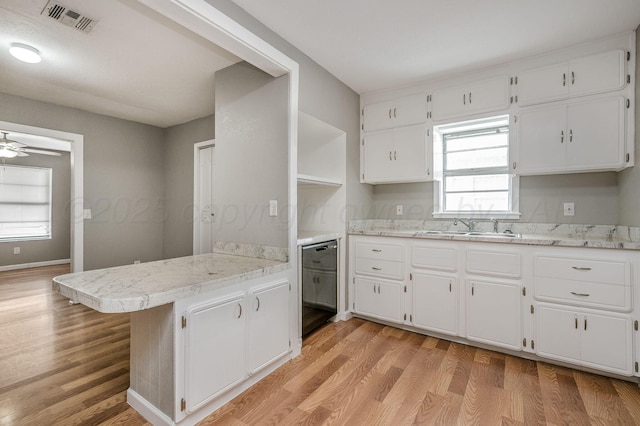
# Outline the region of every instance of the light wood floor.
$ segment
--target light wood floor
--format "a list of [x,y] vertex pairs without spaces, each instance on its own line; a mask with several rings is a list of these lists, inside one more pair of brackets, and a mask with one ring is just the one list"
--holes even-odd
[[[304,424],[367,425],[439,424],[516,425],[629,425],[640,424],[640,390],[635,384],[522,359],[395,329],[357,319],[326,326],[306,339],[302,354],[206,419],[204,425]],[[51,277],[68,271],[64,266],[0,273],[0,425],[148,425],[125,401],[129,369],[129,316],[125,314],[101,314],[80,305],[69,306],[67,300],[51,291]]]

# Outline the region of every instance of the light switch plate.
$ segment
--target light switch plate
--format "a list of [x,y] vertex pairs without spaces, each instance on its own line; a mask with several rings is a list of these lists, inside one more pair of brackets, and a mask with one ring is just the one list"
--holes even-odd
[[568,203],[564,203],[564,216],[574,216],[575,212],[574,203],[572,202],[566,202]]
[[83,212],[83,219],[91,219],[92,217],[92,213],[91,209],[84,209]]
[[403,205],[397,205],[396,208],[396,214],[399,216],[403,215]]
[[273,217],[277,216],[278,211],[277,204],[277,200],[270,200],[269,203],[269,216]]

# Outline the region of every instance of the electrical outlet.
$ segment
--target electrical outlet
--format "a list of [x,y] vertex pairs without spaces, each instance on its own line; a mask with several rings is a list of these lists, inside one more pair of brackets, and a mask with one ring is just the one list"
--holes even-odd
[[19,247],[14,247],[13,250],[13,254],[15,255],[19,255],[21,252],[21,248]]
[[397,205],[396,208],[396,214],[399,216],[403,215],[403,205]]
[[564,203],[564,216],[573,216],[575,215],[575,211],[574,204],[573,202],[567,202],[569,203]]
[[270,200],[269,203],[269,216],[273,217],[277,216],[278,213],[277,200]]
[[92,219],[92,213],[91,209],[84,209],[83,212],[83,219]]

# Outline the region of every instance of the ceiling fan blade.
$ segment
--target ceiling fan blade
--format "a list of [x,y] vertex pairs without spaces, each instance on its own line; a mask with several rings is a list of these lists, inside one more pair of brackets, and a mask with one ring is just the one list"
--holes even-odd
[[14,148],[23,148],[27,147],[27,145],[23,143],[16,141],[12,140],[8,140],[7,146]]
[[57,152],[52,151],[42,150],[29,148],[25,148],[20,151],[29,152],[27,153],[41,154],[53,156],[61,156],[61,154]]

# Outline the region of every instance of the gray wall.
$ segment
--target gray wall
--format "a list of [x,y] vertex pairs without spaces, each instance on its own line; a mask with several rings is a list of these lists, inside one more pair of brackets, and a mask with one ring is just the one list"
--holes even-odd
[[299,109],[344,131],[347,135],[346,152],[347,180],[346,178],[347,220],[362,217],[361,212],[367,212],[370,208],[373,195],[373,186],[359,183],[359,159],[360,155],[359,144],[359,95],[288,42],[262,24],[239,7],[230,0],[206,0],[213,6],[288,56],[299,64],[300,80]]
[[75,109],[0,93],[0,117],[5,121],[75,133],[84,134],[84,206],[93,210],[93,219],[85,221],[84,248],[85,270],[131,263],[135,260],[148,261],[162,258],[163,230],[163,191],[164,183],[163,129]]
[[[33,154],[28,157],[18,157],[6,160],[6,165],[17,165],[52,168],[52,238],[45,240],[7,242],[0,242],[0,266],[14,265],[55,260],[70,259],[70,170],[70,153],[63,153],[60,157]],[[13,254],[13,247],[20,247],[21,253],[17,255]]]
[[[637,82],[640,77],[640,62],[636,51],[635,94],[635,122],[636,126],[635,137],[635,167],[626,170],[618,174],[619,202],[619,223],[623,225],[632,226],[640,226],[640,127],[640,106],[637,104],[640,99],[640,84]],[[638,27],[636,34],[636,46],[640,46],[640,27]]]
[[212,115],[165,129],[164,150],[164,182],[165,216],[163,231],[163,258],[170,258],[191,255],[193,251],[193,219],[194,143],[209,140],[215,138],[215,129],[214,116]]
[[[244,61],[217,72],[215,76],[215,102],[216,142],[213,175],[214,212],[216,216],[214,228],[214,241],[241,243],[288,248],[288,113],[289,75],[274,78]],[[279,212],[277,217],[269,217],[269,200],[277,200]]]

